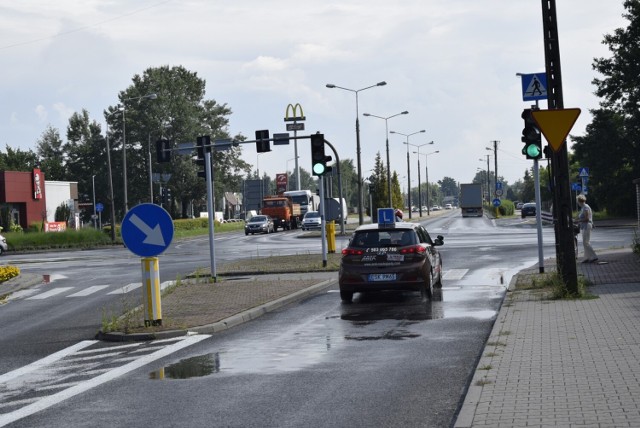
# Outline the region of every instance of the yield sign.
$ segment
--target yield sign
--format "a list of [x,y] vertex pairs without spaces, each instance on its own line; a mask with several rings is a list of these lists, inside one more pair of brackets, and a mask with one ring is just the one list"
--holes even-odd
[[532,111],[532,116],[551,147],[556,152],[561,148],[566,138],[581,112],[580,108],[573,108],[569,109],[539,110]]

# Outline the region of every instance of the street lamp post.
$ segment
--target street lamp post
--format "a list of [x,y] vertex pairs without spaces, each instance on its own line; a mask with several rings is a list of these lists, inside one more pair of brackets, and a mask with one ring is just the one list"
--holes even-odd
[[427,190],[426,197],[427,211],[427,215],[430,215],[430,206],[429,195],[430,191],[429,187],[428,170],[428,157],[429,155],[439,153],[439,150],[436,150],[436,151],[425,154],[418,154],[420,155],[424,155],[425,157],[425,177]]
[[417,151],[413,152],[414,153],[418,154],[418,161],[417,165],[418,169],[418,191],[419,215],[421,218],[422,214],[422,209],[421,186],[420,165],[420,161],[419,157],[420,153],[420,148],[427,145],[433,145],[435,141],[430,141],[432,142],[425,143],[421,145],[417,145],[409,144],[407,141],[407,146],[411,145],[412,146],[417,148]]
[[[410,134],[406,134],[394,131],[389,131],[393,134],[396,134],[405,136],[406,140],[404,144],[408,145],[407,146],[407,171],[408,193],[408,202],[409,218],[412,219],[411,194],[411,188],[410,167],[409,142],[409,137],[416,134],[426,132],[425,130],[421,130]],[[420,212],[420,216],[422,215]]]
[[361,158],[361,152],[359,128],[358,94],[359,92],[378,86],[386,86],[386,81],[381,81],[374,85],[355,90],[335,85],[336,84],[326,84],[326,88],[335,88],[344,90],[355,93],[356,99],[356,120],[355,124],[356,132],[356,145],[357,159],[358,191],[358,204],[359,224],[362,225],[364,221],[363,213],[362,192],[362,181]]
[[369,117],[373,117],[381,119],[385,121],[386,135],[386,147],[387,169],[387,179],[388,195],[389,207],[393,207],[392,200],[391,184],[390,163],[389,140],[388,120],[394,117],[408,114],[408,111],[404,111],[390,116],[384,117],[375,115],[367,113],[363,113],[363,115]]
[[95,188],[95,175],[92,175],[92,180],[93,200],[93,214],[94,228],[97,229],[97,218],[96,207]]
[[152,100],[157,98],[157,96],[154,92],[146,95],[138,97],[127,98],[122,100],[123,127],[123,179],[124,185],[124,215],[128,211],[127,170],[126,143],[126,121],[125,117],[126,107],[126,102],[129,101],[147,99]]
[[114,196],[113,187],[112,170],[110,150],[109,139],[109,127],[108,120],[112,115],[120,112],[122,110],[116,110],[111,113],[106,115],[105,124],[106,122],[105,134],[108,168],[109,193],[110,203],[110,221],[111,223],[110,234],[112,242],[115,242],[115,211]]

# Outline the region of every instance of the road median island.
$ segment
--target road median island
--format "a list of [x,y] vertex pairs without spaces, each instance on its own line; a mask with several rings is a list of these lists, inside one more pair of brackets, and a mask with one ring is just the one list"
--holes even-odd
[[[216,282],[212,281],[209,270],[202,269],[185,279],[178,280],[162,298],[162,326],[145,327],[141,307],[126,311],[114,321],[104,324],[97,337],[101,339],[122,341],[133,340],[150,340],[167,334],[185,332],[189,330],[209,333],[222,330],[257,317],[265,313],[331,285],[335,280],[324,277],[313,276],[313,272],[333,272],[336,279],[339,266],[339,259],[336,254],[329,254],[337,263],[330,263],[323,269],[321,255],[312,254],[289,256],[274,256],[242,260],[221,266],[218,272],[219,276]],[[298,274],[296,278],[288,274]]]

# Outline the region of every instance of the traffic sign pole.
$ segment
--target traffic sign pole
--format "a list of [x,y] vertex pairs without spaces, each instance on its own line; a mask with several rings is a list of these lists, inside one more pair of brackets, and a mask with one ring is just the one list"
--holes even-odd
[[539,160],[535,158],[533,167],[534,179],[534,186],[536,205],[537,238],[538,246],[539,268],[539,273],[544,273],[543,239],[542,234],[541,211],[541,195],[540,188],[539,165]]
[[156,257],[147,257],[141,259],[142,269],[142,279],[143,287],[142,287],[144,307],[144,319],[145,327],[158,326],[162,326],[162,317],[160,284],[159,267],[159,259]]
[[215,254],[214,236],[215,214],[213,201],[214,189],[211,161],[211,153],[209,150],[205,150],[205,169],[207,186],[207,204],[208,216],[209,234],[210,266],[211,276],[213,279],[214,283],[217,282],[217,276]]

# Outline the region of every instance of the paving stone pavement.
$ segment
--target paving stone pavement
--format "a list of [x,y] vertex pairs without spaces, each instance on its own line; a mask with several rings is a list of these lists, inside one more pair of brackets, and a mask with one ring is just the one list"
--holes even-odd
[[[599,253],[599,264],[578,264],[578,271],[594,284],[588,290],[598,298],[575,300],[544,300],[536,291],[511,290],[501,308],[476,370],[454,427],[640,427],[640,299],[640,257],[627,249]],[[555,270],[554,261],[545,261],[545,272]],[[535,274],[539,268],[535,266],[518,275]]]

